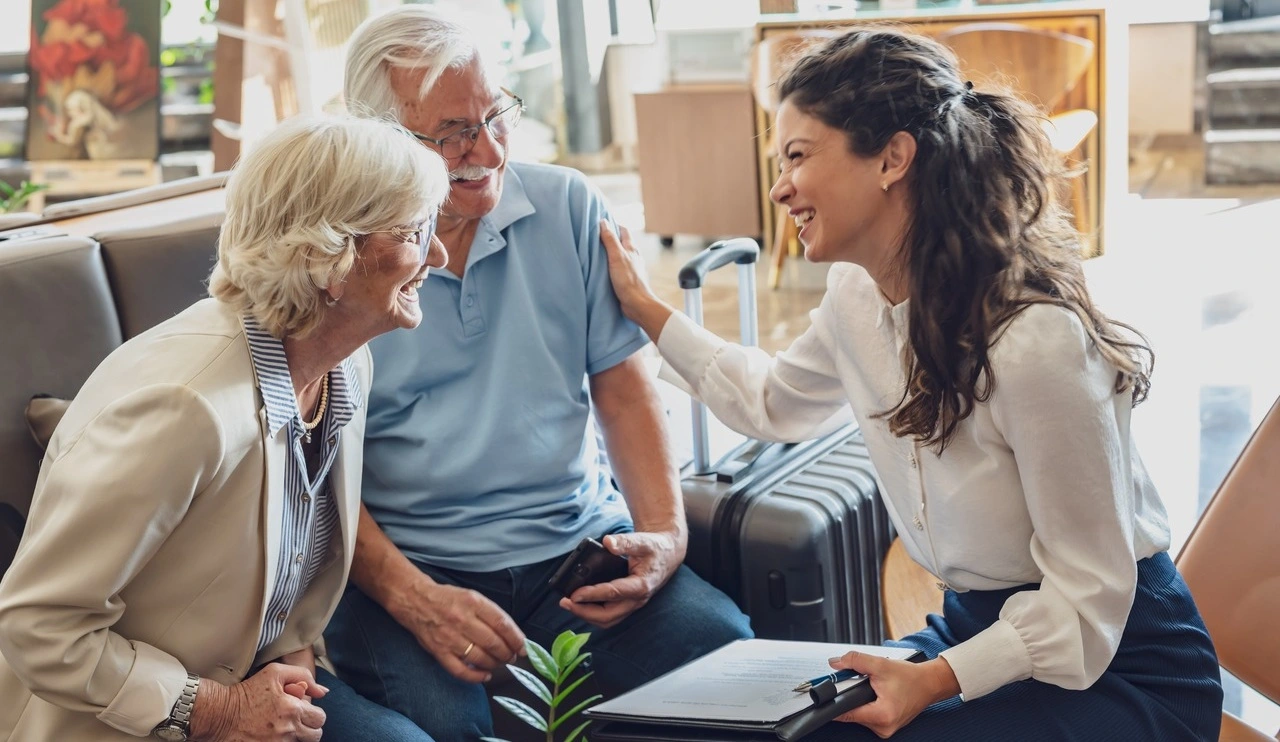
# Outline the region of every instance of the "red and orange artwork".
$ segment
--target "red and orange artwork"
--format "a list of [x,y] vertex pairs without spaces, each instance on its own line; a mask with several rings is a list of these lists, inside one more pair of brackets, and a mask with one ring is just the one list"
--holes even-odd
[[31,73],[31,103],[29,120],[28,159],[90,159],[99,160],[155,158],[158,148],[158,58],[160,7],[158,0],[124,0],[128,7],[122,6],[121,0],[35,0],[29,66]]

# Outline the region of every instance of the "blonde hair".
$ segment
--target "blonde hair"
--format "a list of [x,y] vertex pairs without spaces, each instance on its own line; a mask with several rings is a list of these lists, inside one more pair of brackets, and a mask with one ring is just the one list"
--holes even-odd
[[420,69],[424,71],[417,98],[423,99],[447,69],[463,67],[478,59],[483,66],[491,55],[482,50],[477,36],[458,20],[434,8],[417,4],[400,6],[368,19],[357,28],[348,44],[344,80],[344,99],[350,113],[366,116],[399,115],[402,102],[392,87],[390,76],[392,69]]
[[305,336],[317,326],[322,313],[322,290],[344,279],[356,260],[358,236],[420,221],[437,210],[449,191],[444,161],[393,122],[342,115],[303,115],[286,121],[264,136],[234,168],[226,185],[226,213],[219,237],[218,260],[210,279],[210,295],[251,316],[275,337]]

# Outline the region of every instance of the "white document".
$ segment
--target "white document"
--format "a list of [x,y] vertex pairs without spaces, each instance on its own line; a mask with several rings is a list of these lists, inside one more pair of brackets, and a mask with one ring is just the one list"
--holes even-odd
[[[915,650],[877,646],[755,639],[734,642],[617,698],[592,707],[594,713],[650,718],[763,723],[779,722],[814,705],[808,691],[795,692],[793,688],[804,682],[833,672],[827,660],[852,650],[902,660],[915,654]],[[866,681],[864,675],[837,685],[840,691]]]

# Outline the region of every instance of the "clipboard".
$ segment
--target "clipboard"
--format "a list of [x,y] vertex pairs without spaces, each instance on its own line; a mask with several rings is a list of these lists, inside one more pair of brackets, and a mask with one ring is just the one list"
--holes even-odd
[[[837,693],[834,685],[826,683],[814,688],[807,706],[777,719],[744,720],[729,718],[700,718],[697,710],[659,715],[627,712],[627,693],[612,701],[587,710],[584,715],[599,722],[592,730],[590,738],[607,742],[639,742],[643,740],[659,742],[766,742],[798,740],[846,712],[875,699],[875,692],[865,678],[859,678]],[[757,644],[763,652],[778,647],[799,647],[833,656],[855,648],[864,651],[887,651],[887,648],[802,642],[776,642],[755,639],[744,642]],[[737,642],[652,681],[630,693],[639,693],[656,685],[660,689],[663,683],[679,673],[689,674],[691,668],[736,645],[746,648],[742,642]],[[928,658],[920,651],[895,650],[901,653],[896,658],[918,663]]]

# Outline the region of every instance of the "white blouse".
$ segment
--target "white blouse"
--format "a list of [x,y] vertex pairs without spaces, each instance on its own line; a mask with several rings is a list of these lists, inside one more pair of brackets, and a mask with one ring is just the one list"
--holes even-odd
[[848,419],[849,406],[858,421],[881,481],[888,514],[912,558],[956,591],[993,590],[1038,582],[1041,587],[1010,596],[993,625],[942,654],[955,672],[965,699],[975,699],[1011,682],[1031,678],[1069,689],[1087,689],[1101,676],[1115,655],[1134,600],[1138,561],[1169,549],[1166,513],[1130,437],[1131,393],[1114,393],[1115,370],[1096,349],[1073,313],[1051,305],[1032,305],[1010,322],[989,353],[996,385],[986,403],[977,403],[942,453],[889,433],[887,420],[873,416],[897,404],[905,387],[904,350],[909,351],[907,302],[891,307],[868,274],[860,267],[840,263],[829,270],[827,295],[810,316],[812,327],[776,357],[724,341],[674,312],[658,341],[668,378],[674,371],[720,420],[741,433],[768,440],[803,441],[831,432]]

